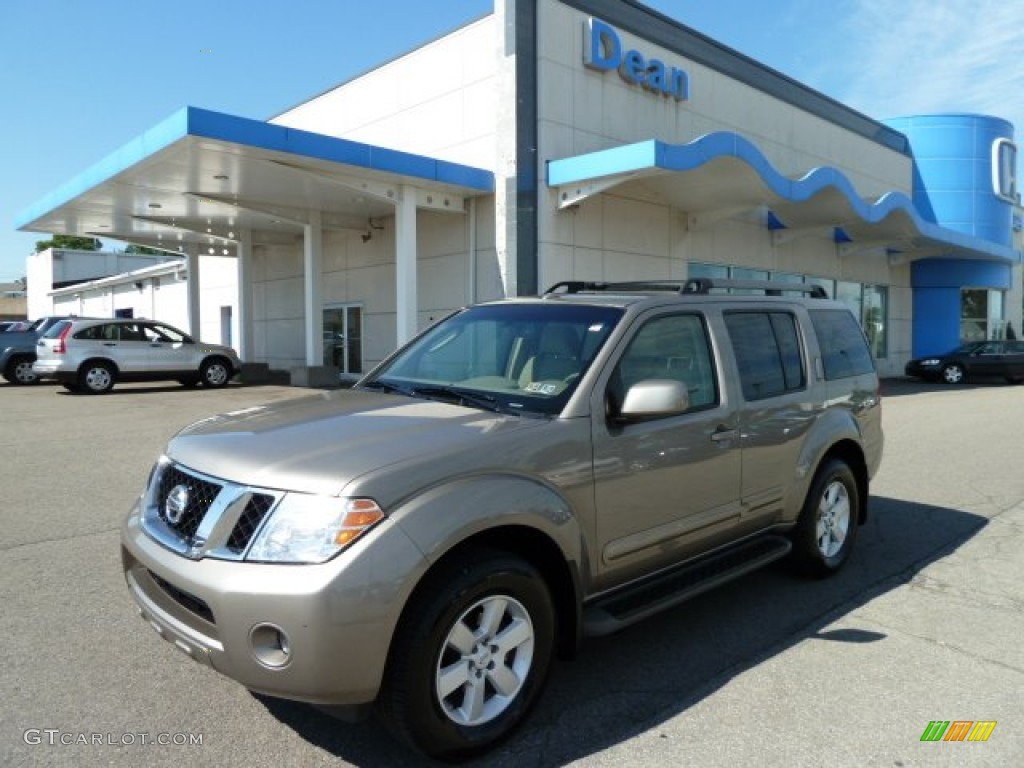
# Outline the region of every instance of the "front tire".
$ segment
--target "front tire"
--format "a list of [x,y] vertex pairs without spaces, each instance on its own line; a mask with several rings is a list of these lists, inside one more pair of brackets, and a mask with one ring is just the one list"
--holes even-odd
[[219,388],[227,385],[232,375],[232,368],[230,364],[222,358],[212,358],[203,362],[200,371],[200,380],[205,387],[212,388]]
[[12,384],[22,386],[32,385],[38,383],[39,379],[32,366],[34,361],[32,357],[22,355],[18,355],[11,358],[4,372],[4,378]]
[[961,365],[952,363],[945,366],[941,371],[942,378],[945,383],[953,385],[962,383],[965,377],[965,373],[964,369]]
[[812,483],[793,534],[793,561],[799,571],[806,575],[817,578],[827,577],[838,571],[849,557],[857,532],[860,506],[858,485],[850,467],[843,460],[831,459],[820,468]]
[[395,635],[379,703],[384,720],[401,738],[431,757],[447,760],[464,759],[486,750],[508,737],[529,712],[544,684],[554,648],[555,620],[551,596],[542,576],[532,565],[515,557],[496,552],[480,553],[433,576],[415,595]]
[[101,361],[85,363],[79,371],[78,385],[80,390],[88,394],[105,394],[112,389],[116,381],[116,375],[111,365]]

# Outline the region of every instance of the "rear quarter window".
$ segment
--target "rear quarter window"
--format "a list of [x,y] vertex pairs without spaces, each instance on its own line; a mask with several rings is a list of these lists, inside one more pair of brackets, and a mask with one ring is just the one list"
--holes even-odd
[[62,320],[53,325],[43,334],[43,338],[46,338],[50,339],[59,337],[62,331],[71,324],[71,320]]
[[866,338],[859,324],[849,311],[839,309],[833,310],[816,309],[808,311],[821,350],[825,379],[830,380],[839,379],[873,372],[875,367]]

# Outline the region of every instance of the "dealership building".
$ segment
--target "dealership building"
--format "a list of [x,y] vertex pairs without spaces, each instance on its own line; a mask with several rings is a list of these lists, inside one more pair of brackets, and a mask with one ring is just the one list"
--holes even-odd
[[495,0],[492,13],[265,121],[186,107],[28,209],[15,222],[23,230],[112,238],[182,254],[187,268],[187,316],[192,328],[203,327],[203,254],[234,258],[238,287],[235,343],[244,359],[291,371],[293,383],[314,383],[365,370],[428,324],[466,303],[537,292],[560,280],[678,280],[701,275],[816,283],[856,310],[884,375],[900,375],[907,358],[946,350],[965,340],[1021,333],[1020,219],[1012,125],[996,116],[962,114],[923,115],[876,121],[631,0]]

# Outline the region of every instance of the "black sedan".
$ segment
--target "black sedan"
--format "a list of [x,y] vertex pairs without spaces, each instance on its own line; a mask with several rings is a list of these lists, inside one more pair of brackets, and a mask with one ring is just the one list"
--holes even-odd
[[954,384],[962,383],[967,377],[1000,377],[1013,384],[1024,380],[1024,341],[989,341],[968,342],[945,354],[910,360],[905,367],[905,372],[908,376]]

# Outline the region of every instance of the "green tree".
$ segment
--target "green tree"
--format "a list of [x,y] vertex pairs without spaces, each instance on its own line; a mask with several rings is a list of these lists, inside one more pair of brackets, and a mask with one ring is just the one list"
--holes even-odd
[[144,246],[129,244],[124,250],[124,254],[156,255],[162,255],[166,256],[168,252]]
[[35,245],[36,252],[40,252],[52,248],[93,251],[102,249],[102,243],[97,238],[66,235],[54,235],[50,240],[37,241]]

